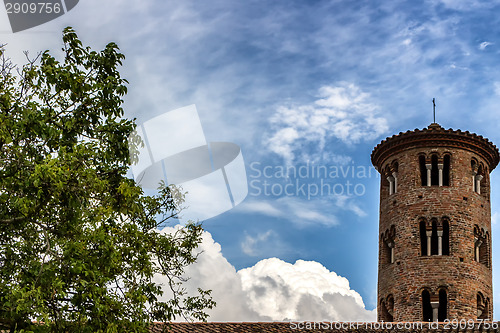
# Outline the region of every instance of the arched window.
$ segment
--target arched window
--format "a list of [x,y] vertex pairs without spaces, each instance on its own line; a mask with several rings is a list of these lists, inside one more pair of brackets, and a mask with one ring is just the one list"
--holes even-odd
[[479,248],[479,262],[483,264],[488,267],[489,267],[489,233],[487,232],[483,232],[482,243]]
[[479,257],[480,257],[479,253],[479,249],[482,244],[482,239],[480,230],[478,226],[476,224],[474,227],[474,260],[478,262],[479,262]]
[[490,244],[490,238],[489,233],[484,231],[484,229],[480,229],[476,224],[474,227],[474,236],[475,240],[474,247],[474,260],[483,264],[488,267],[490,267],[490,254],[489,256],[490,250],[489,251]]
[[397,192],[398,178],[398,167],[399,165],[397,161],[393,161],[391,167],[391,171],[393,179],[393,183],[392,184],[393,188],[392,189],[392,193],[396,193]]
[[424,155],[419,155],[419,164],[420,168],[421,184],[423,186],[427,186],[427,172],[426,163],[426,159]]
[[450,154],[449,156],[448,154],[444,156],[443,163],[443,186],[449,186],[450,184]]
[[449,236],[449,223],[447,219],[445,218],[443,218],[442,226],[443,230],[442,239],[442,255],[449,255],[450,253],[450,248],[449,250],[450,245]]
[[[389,296],[387,302],[382,299],[381,298],[380,305],[380,320],[386,322],[392,322],[393,320],[393,310],[394,304],[392,296]],[[390,300],[392,300],[392,304],[388,304]]]
[[478,175],[479,165],[476,159],[472,158],[474,159],[471,159],[471,163],[472,179],[472,183],[473,191],[476,192],[480,191],[480,186],[478,186],[480,183],[480,178],[478,182]]
[[480,319],[489,319],[489,306],[490,306],[488,298],[485,298],[481,292],[477,292],[477,318]]
[[394,263],[395,257],[394,258],[395,236],[395,226],[393,225],[381,235],[382,245],[383,246],[382,259],[381,257],[382,262],[389,264]]
[[481,163],[478,168],[478,171],[476,176],[475,177],[475,192],[476,192],[481,195],[482,185],[484,182],[481,181],[484,179],[484,167],[482,163]]
[[439,298],[438,317],[438,321],[440,322],[444,322],[447,317],[447,294],[445,289],[440,289],[439,294]]
[[424,322],[428,322],[432,321],[432,309],[430,299],[430,294],[428,290],[423,290],[422,293],[422,315],[423,315],[422,319]]
[[394,308],[394,299],[392,295],[389,295],[387,298],[386,304],[388,315],[387,321],[389,322],[393,322]]
[[431,184],[432,186],[436,186],[439,185],[439,179],[438,160],[438,156],[436,155],[432,155],[431,160]]
[[383,243],[383,262],[387,264],[392,263],[392,249],[390,245],[393,245],[384,240]]
[[438,232],[437,223],[436,219],[433,219],[432,222],[432,227],[431,246],[431,255],[438,255]]
[[488,298],[486,298],[485,303],[485,308],[481,319],[484,319],[489,320],[490,303],[490,299]]
[[395,193],[395,182],[396,180],[392,171],[390,166],[386,166],[386,167],[384,170],[384,175],[387,181],[385,184],[387,184],[388,188],[388,191],[389,195],[393,195],[391,194]]
[[420,234],[421,250],[421,254],[422,256],[426,256],[429,255],[428,252],[427,248],[428,248],[427,242],[426,227],[426,223],[425,219],[421,219],[420,222]]

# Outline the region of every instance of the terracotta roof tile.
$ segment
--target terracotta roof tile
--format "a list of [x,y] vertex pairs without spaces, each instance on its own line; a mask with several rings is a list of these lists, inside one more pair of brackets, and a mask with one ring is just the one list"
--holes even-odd
[[[298,333],[302,332],[307,333],[338,333],[343,332],[362,333],[430,333],[465,332],[469,333],[490,332],[498,332],[498,329],[485,329],[475,322],[475,329],[452,329],[452,327],[445,328],[441,323],[438,329],[431,329],[427,323],[405,323],[409,325],[413,324],[415,328],[397,328],[395,323],[384,323],[385,327],[377,329],[369,325],[380,325],[380,323],[361,323],[358,328],[354,328],[341,329],[320,327],[312,328],[298,329],[288,322],[221,322],[199,323],[183,323],[169,323],[171,324],[156,323],[152,328],[151,332],[156,333],[164,332],[173,333],[244,333],[248,332],[255,333]],[[347,328],[348,323],[343,323]],[[393,329],[388,329],[390,324]],[[415,325],[421,325],[420,327]]]

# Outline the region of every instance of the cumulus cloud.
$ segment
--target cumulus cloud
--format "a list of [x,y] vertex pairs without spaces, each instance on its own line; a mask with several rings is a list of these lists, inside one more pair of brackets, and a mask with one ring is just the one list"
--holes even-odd
[[[209,311],[210,316],[209,321],[255,321],[314,320],[371,321],[376,319],[375,310],[367,310],[360,295],[350,288],[348,280],[329,270],[317,262],[299,260],[294,264],[288,263],[276,258],[265,259],[260,261],[254,266],[237,271],[223,256],[220,245],[214,241],[210,233],[205,231],[199,250],[202,251],[197,262],[186,269],[186,276],[190,278],[186,284],[187,291],[194,294],[198,287],[212,290],[212,295],[217,304],[215,308]],[[164,228],[162,232],[173,232],[180,226]],[[161,282],[161,276],[156,281]]]
[[247,294],[250,301],[250,307],[256,311],[267,314],[274,320],[309,320],[348,321],[352,320],[363,321],[375,320],[375,312],[366,310],[361,296],[355,291],[350,288],[348,280],[327,269],[318,262],[298,260],[293,265],[276,258],[271,258],[259,261],[255,266],[237,271],[241,278],[243,289]]
[[[379,115],[377,106],[369,101],[370,96],[355,85],[343,82],[336,86],[325,86],[319,89],[319,98],[310,104],[295,106],[280,106],[270,120],[273,131],[266,140],[270,150],[283,158],[288,165],[299,158],[304,162],[302,152],[305,146],[309,147],[316,153],[316,157],[321,157],[326,144],[329,140],[336,139],[349,144],[354,144],[364,140],[372,140],[388,130],[387,120]],[[309,151],[307,158],[313,157]],[[334,158],[339,158],[334,154]]]
[[[237,273],[236,269],[224,257],[222,253],[220,244],[215,242],[210,233],[205,231],[199,249],[201,253],[196,263],[188,267],[185,271],[185,276],[190,278],[185,284],[187,292],[191,295],[197,294],[197,288],[201,288],[207,290],[212,290],[213,299],[217,302],[217,306],[208,312],[210,315],[209,321],[255,321],[270,320],[271,318],[250,308],[246,293],[243,289],[241,279]],[[178,225],[174,227],[163,228],[162,232],[171,233],[181,227]],[[157,276],[156,281],[167,285],[167,282],[161,276]],[[164,288],[165,292],[164,298],[168,300],[169,294],[166,288]]]

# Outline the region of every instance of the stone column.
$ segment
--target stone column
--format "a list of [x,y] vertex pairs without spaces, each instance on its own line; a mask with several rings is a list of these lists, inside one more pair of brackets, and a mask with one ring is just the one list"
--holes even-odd
[[396,193],[397,191],[397,172],[393,172],[392,174],[394,181],[394,191],[392,192]]
[[390,262],[391,264],[394,263],[394,245],[395,245],[393,241],[389,241],[387,244],[390,249]]
[[443,230],[437,230],[438,242],[438,255],[442,255],[442,242]]
[[473,170],[472,180],[473,190],[474,192],[477,191],[476,188],[476,177],[477,171]]
[[432,164],[426,164],[427,174],[427,186],[431,186],[431,174]]
[[432,313],[432,319],[434,322],[438,320],[438,313],[439,305],[439,301],[431,301]]
[[480,239],[476,238],[475,247],[475,258],[477,262],[480,262],[480,246],[482,245],[482,241]]
[[438,164],[439,180],[439,186],[443,186],[443,169],[444,165],[442,164]]
[[392,176],[388,176],[387,179],[389,183],[389,195],[392,195],[393,193],[393,178]]
[[481,193],[481,189],[480,191],[481,186],[480,183],[483,178],[483,175],[478,175],[475,177],[476,181],[476,191],[479,195]]
[[427,256],[431,256],[431,242],[432,230],[426,230],[427,242]]

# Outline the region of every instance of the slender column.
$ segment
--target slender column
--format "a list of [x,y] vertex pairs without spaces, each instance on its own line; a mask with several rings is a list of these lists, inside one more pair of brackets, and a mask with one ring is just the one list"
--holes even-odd
[[480,246],[482,245],[482,241],[478,239],[477,238],[475,245],[475,258],[477,262],[480,262]]
[[434,322],[438,320],[438,314],[439,302],[437,301],[431,301],[432,313],[432,318]]
[[427,242],[427,256],[431,256],[431,242],[432,230],[426,230]]
[[439,186],[443,186],[443,171],[444,165],[442,164],[438,164],[439,180]]
[[389,248],[390,248],[390,262],[391,264],[394,263],[394,243],[395,242],[391,241],[387,243]]
[[393,193],[393,188],[394,178],[392,176],[388,176],[387,179],[389,183],[389,195],[392,195]]
[[397,172],[393,172],[392,174],[394,181],[394,191],[392,192],[396,193],[397,191]]
[[438,242],[438,255],[442,255],[442,242],[443,230],[437,230]]
[[480,318],[485,309],[485,307],[483,303],[481,301],[481,304],[478,304],[477,311],[477,317]]
[[474,192],[478,191],[476,189],[476,177],[477,171],[473,170],[472,180],[473,190]]
[[431,186],[431,174],[432,164],[426,164],[427,174],[427,186]]
[[478,250],[477,252],[478,248],[478,244],[477,246],[478,241],[478,237],[476,235],[474,238],[474,260],[477,261],[478,261]]
[[481,193],[480,190],[481,186],[480,185],[481,180],[483,179],[483,175],[478,175],[475,177],[476,181],[476,191],[479,195]]

